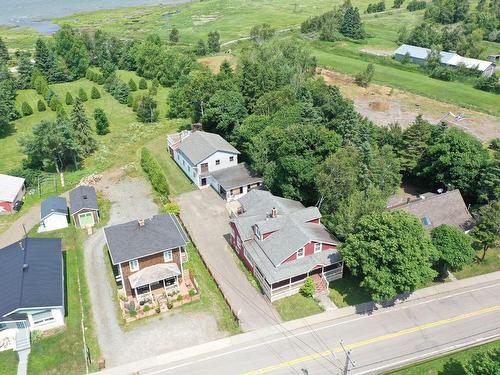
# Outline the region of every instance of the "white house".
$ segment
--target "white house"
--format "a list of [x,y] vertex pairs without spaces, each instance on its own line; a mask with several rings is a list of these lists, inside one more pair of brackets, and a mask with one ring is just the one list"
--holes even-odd
[[0,250],[0,350],[14,350],[19,351],[30,347],[30,331],[43,331],[64,326],[64,269],[60,238],[25,238]]
[[171,156],[189,178],[200,188],[211,186],[226,200],[237,199],[248,191],[262,186],[262,178],[253,175],[244,163],[238,164],[238,156],[240,152],[218,134],[201,131],[184,131],[168,136],[168,148]]
[[38,229],[39,233],[51,231],[66,228],[68,227],[68,209],[66,199],[63,197],[54,196],[49,198],[42,202],[41,207],[41,218],[40,225]]

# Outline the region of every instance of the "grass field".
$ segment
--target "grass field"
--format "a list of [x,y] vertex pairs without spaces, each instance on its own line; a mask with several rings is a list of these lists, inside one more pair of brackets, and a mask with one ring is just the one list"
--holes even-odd
[[500,349],[500,341],[496,341],[491,343],[486,344],[468,349],[433,359],[426,361],[397,370],[386,373],[392,375],[466,375],[464,370],[462,364],[470,359],[475,353],[490,349]]
[[[453,273],[457,279],[461,279],[479,275],[496,271],[500,271],[500,248],[497,247],[489,250],[486,254],[484,261],[480,262],[475,262],[470,265],[465,267],[462,271]],[[478,261],[482,255],[482,251],[477,251]]]
[[312,298],[307,298],[303,296],[299,293],[288,297],[283,298],[274,302],[273,301],[273,305],[284,321],[287,321],[301,318],[319,313],[323,311],[323,310],[319,305],[317,301]]
[[343,279],[336,280],[330,283],[329,288],[330,289],[329,296],[333,303],[339,308],[350,306],[366,302],[371,301],[371,297],[360,285],[360,280],[352,276],[348,272],[344,271]]

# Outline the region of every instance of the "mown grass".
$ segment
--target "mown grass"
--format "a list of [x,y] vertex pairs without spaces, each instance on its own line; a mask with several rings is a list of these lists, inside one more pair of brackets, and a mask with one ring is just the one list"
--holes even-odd
[[453,275],[458,279],[462,279],[475,276],[497,271],[500,271],[500,248],[496,247],[488,250],[484,260],[480,261],[482,255],[482,251],[478,251],[476,254],[477,258],[474,263],[465,267],[462,271],[458,272],[454,272]]
[[[98,345],[93,319],[91,314],[88,290],[84,271],[83,246],[84,232],[71,225],[66,229],[43,234],[36,234],[36,228],[32,231],[33,236],[44,237],[61,237],[63,242],[63,255],[65,262],[65,272],[67,315],[65,319],[65,329],[53,335],[41,338],[38,342],[33,343],[31,353],[29,357],[29,374],[55,374],[60,375],[85,373],[85,363],[83,338],[81,326],[81,308],[83,308],[84,319],[85,339],[91,355],[92,364],[88,366],[90,370],[95,370],[100,351]],[[80,284],[80,292],[78,288],[78,277]]]
[[273,301],[273,305],[281,317],[285,321],[294,320],[312,315],[317,314],[323,311],[323,310],[315,299],[304,297],[299,293],[297,294],[283,298],[274,302]]
[[18,361],[16,352],[12,351],[13,350],[10,350],[6,351],[0,352],[0,374],[5,375],[16,375],[17,373],[17,365]]
[[491,349],[500,349],[500,341],[495,341],[490,343],[471,348],[451,354],[450,354],[426,361],[417,364],[411,365],[395,371],[388,372],[385,374],[398,375],[466,375],[464,370],[462,364],[470,359],[476,353]]
[[344,274],[342,279],[336,280],[329,284],[329,296],[333,303],[339,308],[355,305],[366,302],[371,301],[371,297],[360,285],[360,280],[351,275],[345,269]]

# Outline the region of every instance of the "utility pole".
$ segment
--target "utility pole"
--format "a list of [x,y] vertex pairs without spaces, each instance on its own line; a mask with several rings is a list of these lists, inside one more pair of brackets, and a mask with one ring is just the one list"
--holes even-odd
[[343,339],[342,341],[341,339],[340,344],[344,352],[346,357],[344,366],[343,370],[342,375],[347,375],[349,371],[349,366],[352,365],[352,367],[355,367],[355,362],[351,359],[351,355],[352,349],[346,350],[343,343]]

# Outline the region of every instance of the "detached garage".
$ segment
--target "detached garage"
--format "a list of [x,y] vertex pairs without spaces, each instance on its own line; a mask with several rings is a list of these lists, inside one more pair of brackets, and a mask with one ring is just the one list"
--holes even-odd
[[92,227],[100,221],[99,206],[98,208],[97,197],[94,187],[88,186],[79,186],[69,193],[71,209],[71,215],[76,227],[81,228],[85,228]]
[[38,233],[51,231],[66,228],[68,227],[68,220],[67,213],[68,211],[66,198],[62,197],[53,196],[42,202],[41,209],[41,221],[38,229]]
[[0,174],[0,214],[7,214],[19,209],[16,205],[16,203],[18,207],[21,202],[25,193],[24,178],[17,177],[8,175]]

